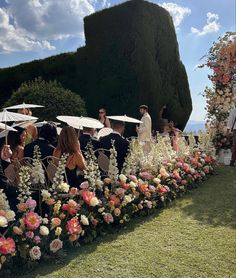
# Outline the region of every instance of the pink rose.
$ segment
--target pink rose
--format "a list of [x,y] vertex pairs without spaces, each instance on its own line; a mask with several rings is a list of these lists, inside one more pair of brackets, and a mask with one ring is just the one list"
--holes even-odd
[[31,231],[27,231],[25,234],[27,238],[31,239],[34,238],[34,233]]
[[36,201],[30,198],[26,201],[26,204],[29,209],[33,209],[34,210],[37,205]]
[[112,215],[109,213],[105,213],[103,216],[104,221],[108,224],[113,223],[114,220]]
[[62,248],[63,244],[63,242],[59,239],[54,239],[50,244],[50,252],[51,250],[54,254],[55,253]]

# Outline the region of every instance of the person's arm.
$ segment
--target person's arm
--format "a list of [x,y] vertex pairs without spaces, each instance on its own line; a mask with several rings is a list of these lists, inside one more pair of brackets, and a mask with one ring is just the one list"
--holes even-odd
[[111,126],[109,118],[106,117],[106,122],[105,120],[106,127],[111,128]]
[[81,152],[78,152],[75,157],[76,159],[76,166],[82,171],[86,169],[86,163],[84,158]]
[[54,149],[53,153],[52,157],[53,155],[53,163],[54,165],[58,165],[58,162],[61,155],[60,151],[56,149]]

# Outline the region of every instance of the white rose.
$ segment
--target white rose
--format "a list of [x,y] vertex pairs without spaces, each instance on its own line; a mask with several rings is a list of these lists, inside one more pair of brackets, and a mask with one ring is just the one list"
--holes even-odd
[[132,181],[130,183],[130,188],[134,188],[132,189],[136,188],[136,184]]
[[126,203],[130,203],[132,200],[130,196],[128,195],[127,194],[124,198],[124,200]]
[[66,183],[64,182],[62,182],[62,183],[58,185],[57,189],[61,192],[68,193],[69,191],[70,186]]
[[48,191],[48,190],[43,189],[41,193],[42,199],[43,197],[42,201],[45,201],[51,197],[51,195]]
[[31,248],[29,252],[29,254],[32,260],[39,260],[41,256],[41,252],[40,248],[41,247],[35,246]]
[[0,227],[7,227],[8,223],[8,222],[6,218],[7,217],[1,216],[0,216]]
[[98,211],[100,213],[101,213],[106,209],[104,208],[99,208]]
[[57,227],[55,231],[55,235],[58,236],[60,236],[62,231],[62,228],[61,227]]
[[6,213],[5,217],[6,217],[9,222],[12,221],[16,220],[15,219],[15,212],[11,210],[8,210]]
[[160,184],[161,180],[158,178],[154,178],[153,181],[155,184]]
[[46,217],[42,219],[42,223],[44,224],[48,224],[49,222],[48,217],[47,219]]
[[63,244],[63,242],[59,239],[54,239],[50,244],[50,252],[51,250],[54,254],[55,253],[62,248]]
[[81,215],[81,221],[83,225],[89,225],[89,221],[87,217],[85,215]]
[[42,236],[47,236],[49,233],[49,229],[45,226],[41,226],[40,229],[40,231],[39,231]]
[[99,200],[95,197],[93,197],[90,201],[90,205],[93,206],[97,206],[99,204]]
[[127,177],[123,174],[121,174],[120,173],[119,178],[122,183],[125,183],[127,181]]

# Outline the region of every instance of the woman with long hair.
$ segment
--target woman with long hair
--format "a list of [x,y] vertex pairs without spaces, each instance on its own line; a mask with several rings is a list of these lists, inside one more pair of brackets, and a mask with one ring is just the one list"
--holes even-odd
[[21,160],[24,156],[24,149],[26,137],[27,134],[25,129],[21,127],[17,126],[13,128],[17,130],[18,131],[9,131],[8,135],[7,136],[7,141],[10,146],[10,148],[12,152],[11,160],[13,161],[16,160]]
[[68,154],[69,155],[67,159],[66,168],[66,173],[69,185],[75,187],[79,187],[80,183],[81,180],[82,182],[81,176],[77,176],[77,171],[81,171],[85,170],[86,166],[86,163],[80,149],[80,145],[78,140],[77,135],[73,127],[67,126],[66,126],[62,128],[62,129],[58,139],[58,143],[53,153],[53,156],[58,159],[55,159],[54,162],[57,163],[59,158],[64,154]]
[[107,127],[110,128],[111,126],[109,118],[107,118],[106,114],[106,110],[104,108],[100,108],[102,109],[99,109],[99,113],[98,120],[105,126],[103,127]]

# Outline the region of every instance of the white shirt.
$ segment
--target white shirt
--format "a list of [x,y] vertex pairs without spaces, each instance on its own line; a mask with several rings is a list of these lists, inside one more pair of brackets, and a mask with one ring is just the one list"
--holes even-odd
[[236,130],[236,120],[235,122],[236,116],[236,108],[235,108],[231,110],[229,116],[227,126],[228,129],[230,130],[234,129],[232,130]]
[[138,137],[140,141],[150,141],[151,139],[151,135],[152,123],[151,118],[148,112],[146,112],[141,119],[141,121],[140,125],[138,129]]

